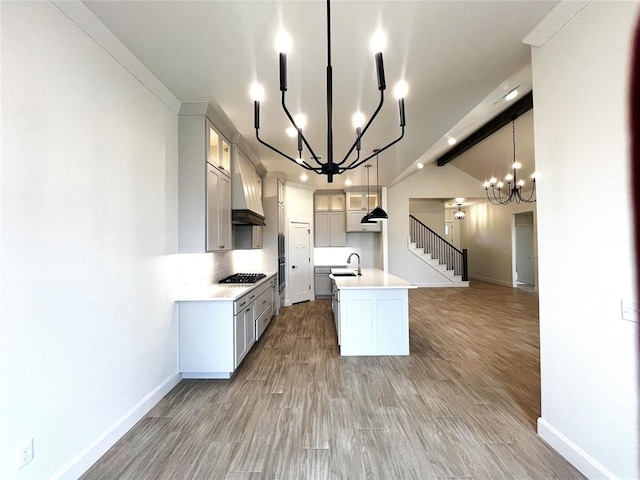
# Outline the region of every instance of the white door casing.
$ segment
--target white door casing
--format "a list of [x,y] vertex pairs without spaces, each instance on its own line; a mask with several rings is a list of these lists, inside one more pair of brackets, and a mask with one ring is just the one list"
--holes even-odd
[[289,278],[288,285],[290,289],[290,299],[291,303],[296,303],[311,300],[311,286],[310,237],[310,224],[307,222],[296,222],[292,221],[289,225]]

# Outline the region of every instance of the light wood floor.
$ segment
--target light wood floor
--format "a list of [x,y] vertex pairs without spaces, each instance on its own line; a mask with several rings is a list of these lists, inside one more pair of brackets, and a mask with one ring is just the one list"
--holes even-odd
[[379,480],[455,478],[502,479],[578,479],[583,477],[535,435],[535,421],[539,414],[539,361],[537,293],[474,281],[469,289],[421,289],[410,291],[410,357],[339,357],[329,301],[316,301],[284,308],[231,380],[184,380],[83,476],[82,480],[105,479],[204,479],[223,480],[310,479]]

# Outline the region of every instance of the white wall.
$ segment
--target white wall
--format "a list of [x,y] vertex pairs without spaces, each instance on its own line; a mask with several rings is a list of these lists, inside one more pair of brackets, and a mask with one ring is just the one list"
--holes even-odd
[[621,319],[621,298],[635,298],[634,265],[629,180],[629,139],[627,113],[629,107],[630,51],[632,35],[637,20],[638,4],[630,2],[592,2],[543,45],[532,49],[536,167],[540,173],[538,205],[542,412],[538,425],[541,436],[591,478],[640,478],[639,458],[638,377],[638,324]]
[[493,205],[488,202],[484,202],[470,207],[466,207],[467,217],[463,220],[457,221],[461,235],[461,247],[468,249],[468,265],[470,278],[482,280],[507,286],[513,286],[513,256],[515,241],[513,234],[514,214],[533,210],[534,218],[534,277],[537,270],[537,251],[535,239],[536,235],[535,225],[536,203],[528,204]]
[[[177,115],[50,2],[2,2],[2,84],[1,243],[2,280],[0,292],[2,327],[2,478],[44,479],[65,475],[75,478],[148,407],[177,382],[174,254],[177,248]],[[19,471],[14,470],[16,446],[30,437],[35,440],[35,459]]]
[[389,272],[417,285],[426,286],[441,286],[449,284],[443,282],[442,275],[427,267],[416,269],[418,258],[407,249],[409,230],[409,199],[414,198],[437,198],[474,197],[483,193],[481,182],[450,165],[439,167],[434,164],[429,164],[418,173],[389,188],[387,210],[389,216],[388,225],[388,256]]
[[444,237],[445,215],[445,207],[442,200],[434,200],[422,198],[409,198],[409,213],[415,217],[424,224],[439,235]]

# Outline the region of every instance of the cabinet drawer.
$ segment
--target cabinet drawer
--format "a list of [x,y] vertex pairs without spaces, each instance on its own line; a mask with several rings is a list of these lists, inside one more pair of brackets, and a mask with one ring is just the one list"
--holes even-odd
[[267,290],[260,295],[255,302],[255,308],[254,313],[255,319],[263,315],[265,311],[272,307],[272,294],[271,290]]

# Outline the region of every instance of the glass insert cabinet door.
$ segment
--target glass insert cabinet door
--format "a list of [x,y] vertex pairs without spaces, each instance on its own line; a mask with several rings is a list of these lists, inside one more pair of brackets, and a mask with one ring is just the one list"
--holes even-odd
[[368,194],[364,193],[349,193],[347,196],[347,210],[371,210],[378,205],[378,197],[377,193],[372,193]]
[[207,120],[206,124],[207,142],[207,162],[227,172],[230,172],[231,155],[230,154],[230,145],[215,128],[211,122]]

